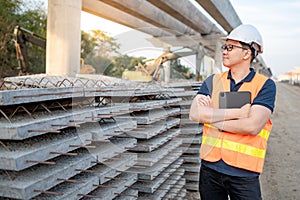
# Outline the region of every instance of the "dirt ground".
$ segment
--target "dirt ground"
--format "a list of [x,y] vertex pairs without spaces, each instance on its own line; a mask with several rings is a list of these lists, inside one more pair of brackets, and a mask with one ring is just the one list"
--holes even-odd
[[261,176],[261,183],[263,198],[266,200],[293,200],[300,199],[300,144],[300,87],[282,83],[277,83],[277,92],[276,107],[272,117],[273,127],[269,140],[264,170]]
[[[300,199],[300,120],[300,87],[291,85],[284,83],[276,83],[277,87],[276,107],[271,119],[273,123],[273,128],[269,139],[267,153],[263,172],[260,177],[263,200],[295,200]],[[188,200],[193,200],[200,199],[198,192],[188,192],[186,198]]]

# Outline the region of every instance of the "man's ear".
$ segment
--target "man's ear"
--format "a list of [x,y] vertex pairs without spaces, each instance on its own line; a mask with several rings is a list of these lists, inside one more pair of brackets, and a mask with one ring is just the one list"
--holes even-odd
[[242,57],[246,60],[250,58],[251,60],[251,50],[249,49],[244,51],[245,53],[244,52],[244,57]]

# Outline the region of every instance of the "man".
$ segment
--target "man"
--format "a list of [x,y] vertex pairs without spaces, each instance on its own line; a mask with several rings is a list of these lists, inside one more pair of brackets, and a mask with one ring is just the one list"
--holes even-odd
[[[243,199],[247,199],[252,200],[261,199],[261,191],[260,187],[259,176],[262,171],[266,152],[267,142],[272,126],[270,119],[271,113],[273,112],[276,93],[276,87],[274,81],[266,77],[255,72],[250,66],[251,63],[256,56],[263,51],[262,37],[255,27],[251,25],[241,25],[236,28],[225,38],[226,44],[222,46],[223,65],[229,69],[229,71],[219,74],[212,75],[205,80],[193,101],[190,111],[190,119],[204,124],[201,148],[200,152],[201,162],[199,190],[200,194],[202,200],[223,200],[230,198],[230,200]],[[247,104],[240,108],[228,109],[219,109],[219,95],[221,91],[233,92],[236,91],[249,91],[251,94],[251,104]]]

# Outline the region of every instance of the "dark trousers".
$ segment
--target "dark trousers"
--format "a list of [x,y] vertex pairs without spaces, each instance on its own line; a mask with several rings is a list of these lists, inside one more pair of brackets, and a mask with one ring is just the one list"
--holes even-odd
[[199,189],[200,193],[201,200],[228,200],[228,195],[230,198],[230,200],[262,200],[260,186],[259,177],[239,177],[231,176],[224,174],[218,172],[202,165],[200,171]]

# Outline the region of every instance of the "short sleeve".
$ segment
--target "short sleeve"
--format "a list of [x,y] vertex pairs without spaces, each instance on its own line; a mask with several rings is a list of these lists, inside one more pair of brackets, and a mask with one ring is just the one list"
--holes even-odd
[[272,113],[274,111],[276,94],[276,87],[275,83],[272,79],[268,79],[265,83],[262,88],[259,92],[255,99],[253,101],[252,105],[261,105],[266,107],[270,109]]
[[207,96],[207,95],[211,96],[212,94],[213,76],[215,75],[212,75],[208,77],[202,84],[198,92],[197,93],[197,94],[201,94]]

